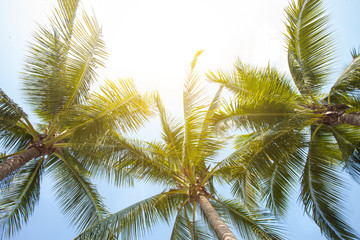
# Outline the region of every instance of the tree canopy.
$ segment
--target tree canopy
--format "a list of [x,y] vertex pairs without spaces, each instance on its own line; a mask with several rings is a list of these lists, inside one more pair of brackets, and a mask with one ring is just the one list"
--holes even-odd
[[358,239],[358,235],[347,222],[347,215],[344,206],[346,192],[345,183],[343,179],[344,170],[359,183],[360,165],[358,148],[360,141],[358,118],[359,120],[359,54],[353,53],[353,60],[335,82],[330,91],[325,92],[327,83],[329,83],[334,59],[334,41],[328,25],[329,18],[325,11],[321,0],[306,1],[291,1],[286,11],[287,18],[286,27],[286,43],[288,55],[288,62],[291,78],[271,67],[264,68],[256,67],[237,61],[232,72],[211,72],[207,75],[210,81],[219,83],[231,92],[234,97],[225,103],[222,111],[218,112],[217,120],[219,128],[234,126],[250,131],[251,134],[237,138],[238,154],[232,157],[233,179],[239,179],[242,185],[237,185],[239,196],[244,199],[252,197],[254,192],[259,192],[269,208],[279,215],[284,215],[287,209],[287,202],[294,185],[300,181],[301,187],[300,197],[305,211],[317,224],[328,239]]
[[90,91],[97,81],[96,69],[102,66],[107,56],[101,30],[95,18],[82,11],[77,0],[58,1],[58,6],[54,11],[49,26],[39,26],[30,45],[22,77],[24,96],[32,107],[40,122],[37,126],[31,123],[27,114],[0,89],[0,143],[6,152],[1,157],[0,167],[1,185],[0,211],[1,227],[1,235],[13,236],[29,218],[39,200],[41,178],[47,172],[55,182],[54,190],[63,212],[80,231],[88,227],[107,216],[108,212],[96,188],[89,180],[91,174],[105,159],[92,158],[85,154],[106,149],[110,151],[113,147],[105,144],[114,132],[123,133],[136,129],[148,120],[151,115],[148,98],[140,94],[131,80],[107,81],[96,91]]

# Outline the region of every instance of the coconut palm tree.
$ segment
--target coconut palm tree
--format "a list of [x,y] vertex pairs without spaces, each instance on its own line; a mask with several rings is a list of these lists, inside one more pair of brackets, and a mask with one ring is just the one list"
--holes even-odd
[[342,168],[358,181],[360,176],[360,162],[358,148],[360,141],[359,119],[360,55],[353,52],[353,60],[336,81],[328,93],[323,93],[329,81],[333,65],[334,46],[328,24],[329,17],[325,14],[322,0],[301,0],[292,2],[286,10],[287,18],[287,35],[288,63],[292,79],[273,68],[257,68],[238,61],[233,71],[229,72],[221,71],[208,73],[209,81],[220,83],[235,96],[224,104],[224,108],[216,116],[219,129],[236,126],[252,133],[237,138],[236,145],[239,152],[228,159],[228,169],[233,172],[233,187],[241,198],[254,201],[259,195],[254,196],[254,192],[262,192],[263,199],[273,212],[283,215],[287,208],[287,200],[296,182],[301,178],[301,190],[300,197],[306,213],[316,222],[325,236],[330,239],[357,239],[358,235],[346,222],[346,215],[343,205],[345,193],[345,186],[342,174]]
[[222,161],[216,161],[219,151],[225,147],[225,140],[215,136],[213,121],[214,113],[218,106],[221,89],[216,93],[212,101],[208,102],[205,96],[205,90],[199,82],[198,77],[194,70],[197,59],[201,52],[200,50],[196,55],[191,65],[191,69],[186,82],[183,94],[184,104],[184,123],[167,113],[158,95],[154,96],[161,122],[162,130],[162,141],[144,142],[137,140],[125,142],[119,136],[118,149],[127,149],[109,157],[118,160],[114,163],[113,168],[123,171],[125,168],[128,173],[142,180],[149,181],[164,186],[164,191],[156,195],[132,205],[98,222],[79,235],[76,239],[107,239],[115,236],[124,239],[130,239],[142,236],[149,229],[153,228],[160,220],[168,223],[175,218],[170,239],[212,239],[216,236],[220,239],[236,239],[228,225],[229,223],[242,236],[247,239],[281,239],[279,232],[271,216],[262,214],[255,207],[252,212],[247,209],[235,199],[228,199],[220,195],[216,189],[218,183],[224,183],[223,175],[228,174],[218,167]]
[[105,148],[112,148],[106,144],[114,131],[123,132],[136,129],[150,116],[147,100],[139,94],[131,80],[123,80],[116,82],[106,81],[97,92],[90,92],[90,88],[97,80],[96,70],[103,62],[107,55],[105,51],[101,31],[96,19],[79,10],[79,1],[75,0],[58,1],[58,5],[48,27],[40,26],[34,36],[34,40],[30,47],[23,75],[24,96],[28,100],[41,123],[35,126],[24,111],[2,91],[0,91],[0,143],[8,155],[1,156],[0,169],[1,190],[0,207],[1,235],[10,236],[20,229],[22,224],[27,221],[39,199],[40,182],[45,171],[50,174],[55,183],[55,192],[63,210],[80,231],[90,226],[107,215],[107,211],[95,187],[88,179],[91,170],[95,170],[100,163],[88,157],[82,158],[86,146],[86,154]]

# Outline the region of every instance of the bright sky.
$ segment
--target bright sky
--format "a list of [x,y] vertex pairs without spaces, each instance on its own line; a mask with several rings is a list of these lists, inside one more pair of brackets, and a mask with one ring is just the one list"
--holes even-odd
[[126,1],[99,0],[91,2],[102,25],[108,48],[111,54],[108,65],[108,76],[112,78],[127,76],[134,78],[138,85],[147,89],[157,88],[167,103],[179,103],[182,94],[181,90],[189,64],[197,50],[202,49],[206,50],[197,63],[199,72],[204,72],[211,69],[230,66],[239,55],[246,61],[267,64],[268,60],[281,64],[284,51],[281,31],[283,27],[280,17],[287,1],[281,0],[272,1],[206,0],[196,0],[172,1],[164,0],[142,1]]
[[[110,57],[105,70],[101,70],[101,77],[113,79],[127,77],[133,78],[141,90],[158,89],[165,103],[174,111],[181,111],[182,88],[188,67],[197,50],[204,49],[204,54],[199,58],[197,70],[201,73],[219,68],[229,69],[238,56],[245,62],[261,65],[271,64],[286,72],[287,67],[284,37],[284,8],[287,4],[287,0],[184,0],[180,1],[158,0],[83,0],[85,6],[92,6],[99,22],[103,27],[104,37]],[[17,102],[24,106],[20,91],[19,76],[26,51],[26,41],[31,40],[31,35],[35,28],[35,21],[43,23],[49,13],[54,0],[0,0],[0,74],[0,87]],[[73,230],[67,227],[66,219],[60,214],[51,192],[51,183],[47,177],[43,181],[40,204],[26,226],[15,239],[19,240],[38,239],[71,239],[74,235]],[[326,1],[331,11],[340,51],[339,69],[349,62],[349,49],[360,46],[360,30],[358,10],[360,6],[360,0]],[[148,186],[140,185],[134,194],[133,188],[125,191],[102,187],[103,192],[112,211],[118,210],[135,200],[139,200],[157,192]],[[301,209],[295,206],[295,198],[294,206],[288,219],[290,239],[322,239],[317,228],[302,215]],[[353,226],[360,226],[360,213],[359,204],[351,204]],[[148,239],[167,239],[166,231],[159,227]],[[359,194],[352,196],[359,198]],[[157,233],[164,233],[163,237]],[[30,112],[27,106],[25,111]]]

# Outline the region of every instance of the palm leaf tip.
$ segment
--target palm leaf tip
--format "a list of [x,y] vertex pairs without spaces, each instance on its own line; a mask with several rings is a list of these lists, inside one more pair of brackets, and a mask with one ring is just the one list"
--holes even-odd
[[194,70],[195,67],[197,63],[198,57],[205,51],[203,50],[198,50],[195,55],[193,59],[193,60],[190,65],[191,69],[191,71]]

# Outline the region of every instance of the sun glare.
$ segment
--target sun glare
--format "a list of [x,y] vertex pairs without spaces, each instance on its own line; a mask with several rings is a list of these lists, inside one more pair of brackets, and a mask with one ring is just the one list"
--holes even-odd
[[[260,0],[247,1],[243,0],[191,0],[177,1],[159,0],[149,1],[143,0],[129,1],[107,0],[94,0],[90,1],[82,1],[82,5],[90,15],[94,12],[99,23],[102,27],[107,50],[110,55],[106,64],[106,68],[100,71],[100,79],[132,78],[142,91],[158,89],[166,105],[177,106],[182,102],[182,89],[190,63],[195,53],[201,49],[206,50],[198,60],[197,70],[202,78],[207,70],[230,69],[237,58],[249,63],[253,63],[257,65],[266,65],[270,62],[286,71],[285,60],[286,54],[283,45],[283,35],[284,29],[282,19],[278,17],[283,15],[283,8],[287,5],[287,0],[278,0],[274,1]],[[56,1],[42,0],[32,1],[14,1],[12,9],[17,9],[12,18],[16,19],[13,31],[24,35],[17,38],[28,42],[36,26],[35,22],[44,23],[50,14],[51,6],[56,5]],[[16,5],[24,3],[26,7],[20,7]]]
[[267,1],[263,0],[247,1],[232,0],[218,1],[189,0],[177,1],[156,0],[152,1],[131,1],[95,0],[88,3],[93,8],[99,22],[103,27],[103,33],[110,56],[104,75],[110,79],[126,77],[132,77],[142,90],[149,90],[158,89],[165,103],[175,106],[181,102],[182,89],[189,65],[196,51],[204,49],[204,54],[199,58],[197,69],[200,75],[211,69],[230,68],[237,58],[260,65],[267,65],[269,61],[286,69],[283,63],[285,57],[282,32],[283,24],[280,17],[287,0]]

